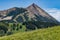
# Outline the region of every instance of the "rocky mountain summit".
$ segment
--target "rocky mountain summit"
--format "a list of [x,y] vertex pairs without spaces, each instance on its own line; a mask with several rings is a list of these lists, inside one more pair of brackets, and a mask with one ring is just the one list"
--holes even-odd
[[26,8],[20,8],[16,7],[8,9],[9,10],[0,11],[0,21],[6,21],[6,20],[10,22],[19,22],[32,21],[32,20],[35,21],[48,22],[54,23],[58,23],[58,21],[54,18],[51,16],[46,12],[35,4],[33,2],[33,4],[29,6]]
[[54,18],[42,9],[40,7],[33,3],[33,4],[29,6],[26,8],[20,8],[16,7],[12,8],[6,10],[0,11],[0,34],[1,32],[0,36],[7,35],[5,34],[10,35],[16,32],[25,31],[35,30],[41,28],[46,28],[55,26],[60,25],[60,23]]

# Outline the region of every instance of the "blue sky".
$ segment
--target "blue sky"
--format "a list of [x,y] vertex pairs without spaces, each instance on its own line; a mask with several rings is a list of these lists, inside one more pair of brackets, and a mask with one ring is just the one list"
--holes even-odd
[[26,7],[31,4],[34,3],[38,5],[43,8],[56,8],[60,9],[60,0],[0,0],[0,10],[9,9],[7,8],[16,7]]
[[[4,10],[14,7],[26,7],[32,4],[33,3],[37,4],[39,6],[43,9],[47,11],[48,13],[54,17],[59,21],[60,21],[59,16],[60,18],[60,0],[0,0],[0,10]],[[52,11],[51,12],[51,10],[52,10]]]

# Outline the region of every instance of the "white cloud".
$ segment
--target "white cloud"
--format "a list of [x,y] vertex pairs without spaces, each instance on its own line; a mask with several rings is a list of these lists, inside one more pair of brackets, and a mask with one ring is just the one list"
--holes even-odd
[[50,9],[45,9],[45,11],[46,11],[52,16],[59,21],[60,21],[60,9],[52,8]]

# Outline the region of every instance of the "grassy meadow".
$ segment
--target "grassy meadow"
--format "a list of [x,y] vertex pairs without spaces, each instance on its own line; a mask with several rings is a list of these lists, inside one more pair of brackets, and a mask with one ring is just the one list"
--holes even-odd
[[39,29],[31,31],[25,32],[18,32],[18,33],[7,36],[0,37],[0,40],[60,40],[60,26],[54,26],[56,27],[51,27],[47,28],[43,29],[45,28],[41,29]]

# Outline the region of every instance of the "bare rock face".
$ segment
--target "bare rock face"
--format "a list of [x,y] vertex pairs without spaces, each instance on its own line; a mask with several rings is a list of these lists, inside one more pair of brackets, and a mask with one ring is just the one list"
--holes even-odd
[[39,19],[41,21],[45,22],[49,22],[58,23],[58,21],[54,18],[51,16],[46,12],[35,4],[34,3],[28,7],[27,8],[27,9],[29,12],[32,18],[34,15],[39,17],[36,18]]
[[33,2],[33,4],[29,6],[26,8],[18,8],[16,7],[8,9],[9,10],[0,11],[0,21],[4,21],[7,20],[10,21],[8,20],[16,22],[21,22],[32,21],[36,21],[47,22],[54,23],[58,23],[58,21],[54,18],[51,16],[46,12],[35,4]]
[[0,15],[5,16],[10,12],[14,10],[16,10],[15,6],[14,8],[13,8],[6,10],[0,11]]
[[[37,29],[42,28],[46,28],[55,26],[60,25],[60,23],[54,18],[42,9],[35,4],[33,2],[33,4],[29,6],[26,8],[19,8],[17,7],[11,8],[7,10],[0,11],[0,22],[1,26],[0,24],[0,30],[4,30],[0,32],[2,32],[3,32],[3,36],[4,34],[9,35],[13,33],[12,31],[18,31],[20,28],[20,30],[23,29],[23,31],[28,31]],[[2,33],[1,33],[1,34],[2,34]]]

